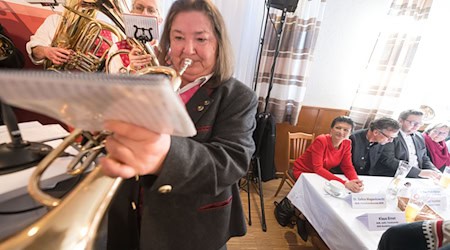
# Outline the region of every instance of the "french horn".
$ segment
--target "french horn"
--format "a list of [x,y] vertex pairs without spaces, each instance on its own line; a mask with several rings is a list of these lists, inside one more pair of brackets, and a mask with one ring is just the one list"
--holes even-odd
[[[102,173],[100,165],[95,166],[95,161],[104,148],[104,141],[111,133],[103,131],[94,136],[79,129],[75,129],[62,143],[45,157],[37,166],[30,179],[28,186],[28,192],[33,198],[51,209],[48,213],[36,222],[19,232],[11,236],[0,243],[0,250],[41,249],[51,250],[72,249],[92,249],[100,223],[122,181],[122,178],[113,178],[106,176]],[[79,153],[69,165],[67,172],[73,175],[83,174],[86,170],[91,170],[75,189],[70,192],[62,201],[43,192],[39,186],[41,177],[50,164],[57,158],[70,146],[74,144],[83,132],[88,141],[79,149]],[[163,74],[169,77],[174,91],[178,89],[181,83],[181,76],[192,61],[188,59],[181,70],[177,73],[174,69],[162,66],[148,68],[150,74]]]

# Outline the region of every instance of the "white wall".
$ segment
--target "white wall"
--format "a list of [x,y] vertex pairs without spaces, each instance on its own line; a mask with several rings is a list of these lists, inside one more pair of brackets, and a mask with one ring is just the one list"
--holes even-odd
[[378,34],[376,27],[381,23],[375,21],[386,14],[391,0],[328,0],[322,24],[315,49],[315,55],[311,70],[306,93],[303,105],[343,109],[349,109],[353,100],[353,96],[357,89],[360,78],[360,74],[364,68],[369,58]]

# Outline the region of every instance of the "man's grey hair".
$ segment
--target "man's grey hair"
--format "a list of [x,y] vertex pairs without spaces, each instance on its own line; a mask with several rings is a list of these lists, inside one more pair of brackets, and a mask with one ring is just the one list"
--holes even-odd
[[384,117],[382,118],[376,119],[371,122],[369,126],[369,128],[371,131],[376,130],[381,130],[398,131],[400,128],[399,122],[391,118]]

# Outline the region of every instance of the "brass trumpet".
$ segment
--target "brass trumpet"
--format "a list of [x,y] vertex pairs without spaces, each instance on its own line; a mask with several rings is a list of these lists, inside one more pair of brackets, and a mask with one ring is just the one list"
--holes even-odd
[[[76,129],[55,149],[40,162],[31,177],[28,187],[28,191],[33,198],[52,209],[38,221],[0,243],[0,249],[44,249],[49,250],[72,249],[92,249],[98,227],[114,195],[122,182],[122,178],[113,178],[103,175],[100,166],[92,166],[104,147],[104,141],[110,133],[105,130],[94,136],[84,136],[90,140],[81,147],[80,152],[68,166],[68,172],[75,175],[83,173],[87,169],[94,168],[75,189],[70,192],[64,200],[57,199],[44,193],[39,186],[39,182],[42,175],[52,162],[64,152],[66,148],[74,144],[75,140],[84,132],[80,129]],[[181,82],[181,75],[192,62],[189,58],[185,63],[179,74],[172,68],[160,66],[148,68],[149,73],[164,74],[171,78],[171,82],[174,90],[178,89]]]

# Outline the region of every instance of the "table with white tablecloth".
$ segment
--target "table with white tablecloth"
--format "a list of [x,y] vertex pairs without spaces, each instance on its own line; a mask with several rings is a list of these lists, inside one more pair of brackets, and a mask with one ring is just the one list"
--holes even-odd
[[[351,206],[351,200],[350,196],[343,198],[337,198],[330,195],[325,191],[324,187],[327,180],[316,174],[310,173],[303,173],[298,180],[288,195],[288,197],[292,202],[304,215],[330,249],[343,250],[360,250],[367,249],[372,250],[376,249],[379,241],[384,231],[369,231],[366,225],[357,217],[366,213],[377,213],[400,212],[396,205],[396,199],[387,199],[387,206],[384,208],[360,209],[353,209]],[[392,178],[388,177],[360,176],[363,181],[365,186],[364,193],[384,193]],[[420,185],[434,185],[430,180],[420,179],[409,179],[408,177],[407,181]],[[445,211],[439,211],[439,214],[445,218],[449,218],[448,209]]]

